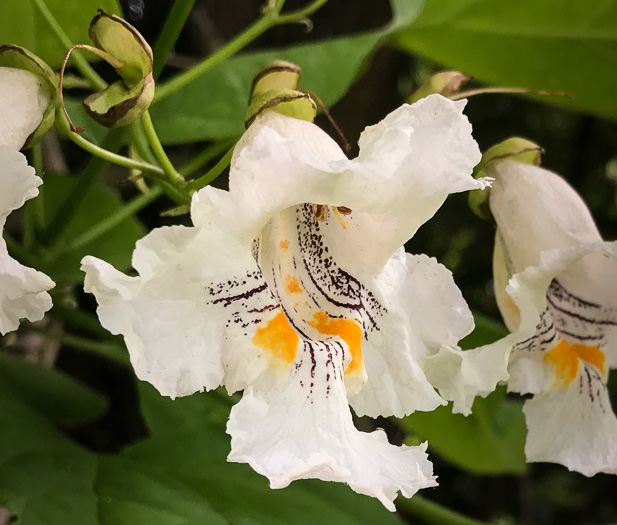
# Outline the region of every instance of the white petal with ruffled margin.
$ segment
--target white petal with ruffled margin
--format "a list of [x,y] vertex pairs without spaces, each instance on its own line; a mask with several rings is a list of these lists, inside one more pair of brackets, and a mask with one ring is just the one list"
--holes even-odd
[[[258,118],[243,137],[236,148],[230,176],[230,191],[235,197],[235,204],[247,212],[246,221],[253,226],[250,235],[257,236],[260,226],[271,217],[274,207],[278,211],[302,202],[349,207],[353,212],[353,219],[344,233],[336,221],[323,229],[324,238],[331,247],[334,258],[349,271],[360,277],[377,273],[400,246],[410,238],[424,222],[431,218],[450,193],[486,187],[489,180],[476,180],[471,177],[472,168],[480,161],[480,152],[471,135],[471,126],[462,112],[466,102],[454,102],[435,94],[412,105],[403,105],[378,124],[366,129],[360,138],[360,153],[356,159],[348,160],[333,140],[313,124],[270,112]],[[200,223],[202,215],[196,208],[192,218]],[[232,220],[232,211],[227,211],[226,220]],[[295,195],[289,191],[290,186],[297,189]]]
[[356,492],[376,497],[391,511],[396,511],[393,502],[399,491],[406,497],[410,497],[420,489],[436,485],[432,472],[432,466],[425,453],[426,445],[415,447],[397,447],[389,444],[384,432],[380,430],[370,433],[360,432],[354,427],[348,405],[343,379],[346,357],[346,345],[339,341],[325,342],[305,342],[291,367],[276,377],[268,377],[246,390],[241,401],[232,409],[227,429],[232,438],[232,449],[227,459],[236,462],[247,462],[258,472],[268,477],[272,488],[283,488],[296,479],[318,478],[323,480],[345,482]]
[[20,150],[30,135],[36,130],[42,119],[49,102],[42,83],[34,74],[28,71],[4,67],[0,67],[0,146],[5,146],[16,151]]
[[349,400],[357,414],[375,417],[382,415],[403,417],[417,410],[430,411],[446,403],[437,393],[420,365],[425,357],[435,354],[443,344],[454,345],[473,329],[473,319],[460,291],[454,283],[451,272],[433,259],[423,255],[414,256],[401,249],[391,259],[373,283],[368,285],[384,310],[377,319],[379,329],[368,334],[363,345],[363,351],[368,380],[363,389]]
[[617,419],[612,411],[606,385],[597,370],[590,366],[582,366],[577,377],[566,390],[555,390],[535,395],[532,399],[526,401],[524,408],[528,429],[528,434],[525,450],[528,461],[548,461],[562,464],[571,470],[579,472],[587,476],[592,476],[600,472],[617,474]]
[[[86,273],[85,290],[95,294],[99,305],[97,313],[104,327],[116,334],[123,334],[137,375],[150,382],[163,394],[172,397],[187,395],[205,388],[209,390],[221,385],[225,373],[231,375],[229,382],[237,389],[246,386],[245,382],[235,386],[234,370],[225,371],[225,367],[241,349],[255,353],[251,341],[259,322],[273,315],[266,307],[277,306],[265,285],[258,267],[249,250],[238,249],[238,245],[215,230],[202,230],[177,226],[155,230],[138,243],[133,258],[133,265],[140,273],[140,277],[128,277],[108,264],[93,257],[83,258],[82,268]],[[267,365],[253,356],[243,354],[239,362],[253,364],[251,380]]]
[[[20,319],[26,318],[32,321],[39,321],[51,306],[51,298],[47,292],[55,283],[42,273],[22,265],[9,256],[4,239],[0,238],[0,335],[17,329]],[[43,182],[35,174],[34,169],[28,166],[25,155],[0,145],[0,232],[3,228],[7,217],[13,211],[23,206],[24,202],[38,194],[38,186]]]

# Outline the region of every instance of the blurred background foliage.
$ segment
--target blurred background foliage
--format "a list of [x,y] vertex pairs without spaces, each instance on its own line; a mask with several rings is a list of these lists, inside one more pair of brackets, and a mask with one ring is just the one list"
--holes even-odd
[[[78,262],[84,254],[97,255],[129,271],[131,247],[146,230],[162,224],[187,223],[187,217],[160,217],[173,204],[164,197],[92,241],[87,235],[100,221],[139,194],[124,170],[93,158],[53,133],[43,141],[44,203],[37,230],[20,232],[20,221],[13,219],[7,229],[23,242],[10,248],[15,257],[49,274],[57,283],[53,309],[41,326],[24,325],[19,333],[4,337],[0,354],[0,502],[24,524],[146,524],[401,523],[440,522],[439,512],[423,499],[398,500],[399,514],[391,515],[376,502],[335,484],[304,480],[277,492],[247,466],[225,463],[230,441],[223,429],[232,400],[217,392],[172,401],[160,397],[149,385],[136,382],[120,340],[106,333],[94,318],[94,300],[81,292]],[[155,70],[161,74],[151,118],[175,165],[188,174],[205,171],[243,133],[243,118],[253,75],[274,59],[287,59],[303,67],[301,88],[313,90],[323,101],[352,145],[362,130],[394,109],[434,73],[446,67],[474,76],[473,85],[491,84],[570,93],[570,97],[486,95],[470,98],[466,111],[482,150],[515,134],[530,139],[545,148],[544,166],[563,175],[584,197],[606,240],[617,239],[617,96],[617,3],[613,1],[485,0],[330,0],[311,17],[310,32],[302,23],[271,28],[242,51],[172,94],[165,90],[165,82],[223,46],[260,16],[263,0],[177,0],[174,8],[191,13],[164,67],[156,62],[157,42],[173,4],[167,0],[70,0],[47,0],[47,5],[74,43],[88,43],[87,27],[97,8],[124,14],[155,48]],[[588,479],[555,464],[524,464],[525,427],[520,398],[508,396],[502,387],[485,400],[477,400],[470,418],[451,414],[448,406],[399,421],[357,419],[359,428],[385,427],[393,443],[417,443],[427,438],[440,485],[420,495],[477,520],[507,524],[617,523],[614,476],[601,475]],[[463,195],[454,195],[408,244],[408,251],[431,254],[450,269],[476,316],[477,328],[462,344],[468,348],[493,341],[505,333],[491,290],[492,225],[474,218]],[[58,68],[66,50],[54,38],[38,10],[36,0],[0,3],[0,43],[22,44]],[[108,149],[125,151],[133,137],[128,130],[106,130],[88,119],[78,102],[87,91],[71,90],[67,107],[76,123],[86,125],[86,137]],[[286,10],[306,6],[306,0],[288,0]],[[322,114],[316,122],[339,140]],[[95,64],[101,75],[111,78],[111,68]],[[59,226],[68,212],[71,218],[67,229]],[[615,404],[615,379],[609,384]],[[214,183],[225,189],[225,176]]]

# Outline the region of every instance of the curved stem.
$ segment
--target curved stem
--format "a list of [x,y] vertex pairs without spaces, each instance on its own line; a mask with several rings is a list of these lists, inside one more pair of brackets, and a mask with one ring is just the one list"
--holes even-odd
[[115,213],[107,217],[90,229],[80,235],[67,245],[64,251],[70,251],[79,249],[107,233],[114,228],[162,195],[163,191],[158,185],[147,193],[140,195],[125,205]]
[[177,171],[167,156],[154,128],[149,112],[146,110],[144,114],[142,115],[141,120],[145,134],[154,155],[163,169],[166,180],[173,185],[182,187],[187,183],[184,179]]
[[179,173],[185,177],[189,176],[193,173],[201,169],[203,165],[207,164],[218,156],[223,153],[237,142],[239,138],[235,138],[232,140],[224,140],[210,145],[186,162],[178,169]]
[[209,184],[218,177],[229,164],[230,164],[234,149],[232,146],[227,152],[211,170],[201,177],[192,181],[188,186],[190,191],[196,191],[204,187]]
[[83,149],[91,154],[109,162],[132,169],[139,170],[153,175],[161,179],[165,179],[165,172],[160,167],[113,153],[90,142],[82,136],[71,131],[67,119],[60,110],[56,110],[56,124],[60,131],[67,136],[72,141]]
[[154,60],[153,77],[156,81],[163,69],[169,55],[181,32],[196,0],[176,0],[167,16],[165,24],[157,40],[153,50]]
[[301,22],[316,11],[325,4],[328,0],[316,0],[304,8],[303,8],[290,13],[283,15],[281,15],[277,18],[276,25],[290,23]]
[[152,104],[155,104],[196,79],[237,52],[271,27],[288,23],[301,22],[308,16],[325,4],[327,0],[315,0],[306,7],[291,13],[280,15],[285,0],[274,0],[264,12],[262,17],[226,45],[192,68],[178,75],[168,82],[159,87],[156,92]]
[[[73,43],[64,31],[52,13],[47,6],[44,0],[32,0],[36,7],[61,46],[67,49],[73,48]],[[107,87],[107,83],[101,78],[80,53],[75,53],[74,58],[75,64],[84,77],[89,81],[91,87],[98,91]]]
[[478,521],[442,506],[435,502],[416,494],[410,499],[399,497],[396,502],[398,507],[423,520],[427,523],[438,525],[484,525],[484,522]]

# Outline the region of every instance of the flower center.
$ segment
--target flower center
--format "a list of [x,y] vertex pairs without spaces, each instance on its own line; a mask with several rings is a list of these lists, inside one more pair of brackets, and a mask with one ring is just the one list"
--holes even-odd
[[561,340],[554,348],[544,355],[543,360],[544,364],[549,365],[554,367],[555,381],[560,382],[563,387],[567,387],[577,376],[580,360],[595,366],[605,376],[605,354],[596,346],[590,346],[579,344],[571,343]]

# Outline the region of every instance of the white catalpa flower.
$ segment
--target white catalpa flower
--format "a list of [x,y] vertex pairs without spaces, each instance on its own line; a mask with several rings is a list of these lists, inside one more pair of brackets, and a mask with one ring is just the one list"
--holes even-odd
[[576,193],[562,178],[547,170],[511,160],[492,162],[487,172],[496,179],[488,201],[497,225],[494,259],[494,282],[498,304],[507,325],[519,338],[510,355],[508,388],[512,391],[535,394],[524,406],[528,429],[526,452],[528,460],[556,462],[588,476],[601,472],[617,473],[617,420],[612,410],[606,385],[609,369],[617,365],[617,242],[603,242],[587,207]]
[[[10,212],[21,207],[25,201],[36,196],[38,192],[37,187],[43,182],[35,174],[34,169],[28,166],[25,156],[18,151],[40,123],[49,100],[42,92],[40,84],[36,76],[26,71],[0,67],[0,231],[3,230],[6,219]],[[9,256],[5,241],[0,236],[0,335],[18,328],[20,318],[27,318],[32,321],[40,320],[51,305],[51,297],[45,292],[55,285],[45,274],[23,266]]]
[[191,213],[194,226],[159,228],[138,242],[132,261],[138,277],[128,277],[101,260],[86,256],[82,267],[86,273],[85,289],[96,295],[101,323],[114,334],[123,334],[137,375],[172,398],[223,385],[231,392],[244,389],[243,399],[232,409],[227,431],[233,439],[229,461],[246,462],[269,479],[273,488],[283,488],[295,479],[314,478],[348,483],[356,492],[376,497],[391,511],[398,491],[408,498],[421,488],[436,485],[424,446],[399,448],[389,444],[383,431],[358,432],[353,425],[349,402],[359,415],[403,415],[445,404],[423,374],[419,361],[445,344],[454,344],[473,328],[472,317],[448,270],[428,257],[407,255],[401,247],[436,211],[449,193],[484,187],[488,183],[474,180],[469,174],[481,156],[463,112],[464,102],[455,103],[436,95],[410,106],[404,105],[361,135],[359,157],[349,161],[335,142],[313,124],[268,111],[256,119],[237,146],[231,167],[229,192],[207,187],[193,197]]

